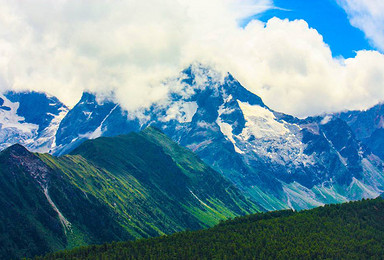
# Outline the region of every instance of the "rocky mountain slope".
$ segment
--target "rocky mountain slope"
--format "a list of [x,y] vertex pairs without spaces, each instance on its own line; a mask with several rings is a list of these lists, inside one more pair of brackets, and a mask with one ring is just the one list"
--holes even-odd
[[383,104],[378,104],[370,109],[363,111],[348,111],[334,115],[335,116],[340,118],[346,122],[351,128],[355,136],[365,144],[372,152],[378,156],[383,160],[384,158],[384,151],[382,148],[384,144],[384,108]]

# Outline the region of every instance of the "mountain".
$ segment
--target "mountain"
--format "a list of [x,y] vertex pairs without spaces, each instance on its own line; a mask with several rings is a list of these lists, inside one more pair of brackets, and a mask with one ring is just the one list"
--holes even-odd
[[350,126],[354,133],[357,139],[363,142],[374,154],[378,156],[384,161],[384,152],[382,148],[384,144],[384,104],[379,104],[369,109],[364,111],[348,111],[341,113],[335,115],[343,120]]
[[7,92],[3,95],[0,95],[0,150],[10,146],[15,143],[19,143],[34,151],[43,152],[49,152],[55,145],[55,135],[61,121],[69,109],[56,98],[43,93],[31,92],[24,92],[20,93],[14,92]]
[[[6,118],[8,127],[0,129],[0,136],[4,136],[3,147],[18,141],[33,151],[44,151],[58,156],[70,153],[85,141],[102,136],[111,137],[132,132],[138,132],[149,126],[157,127],[177,143],[195,152],[205,162],[240,189],[248,198],[266,210],[272,210],[289,208],[298,209],[306,209],[326,204],[375,197],[382,193],[384,189],[383,153],[381,149],[382,114],[381,104],[367,111],[353,111],[330,115],[300,119],[272,110],[256,95],[248,91],[230,73],[224,74],[196,63],[183,71],[176,77],[163,82],[171,91],[167,98],[155,103],[151,107],[135,111],[127,111],[111,99],[103,99],[91,93],[84,93],[80,101],[69,111],[61,106],[44,106],[36,112],[30,106],[38,100],[37,96],[44,100],[50,100],[48,104],[61,104],[56,99],[35,93],[14,93],[6,95],[17,104],[11,109],[8,101],[2,105],[1,113],[14,113]],[[55,107],[55,111],[47,112],[50,107]],[[44,119],[45,124],[39,123],[37,119]],[[25,98],[10,97],[19,95]],[[33,118],[34,113],[41,116]],[[40,133],[49,133],[41,137]],[[43,118],[49,114],[48,120]]]
[[81,98],[81,99],[67,114],[60,123],[60,126],[57,131],[55,143],[57,147],[54,148],[55,154],[58,155],[66,154],[75,148],[84,141],[90,139],[94,139],[101,136],[115,136],[121,134],[126,134],[135,131],[137,132],[145,127],[138,127],[138,122],[135,120],[127,120],[126,112],[118,105],[108,100],[98,101],[96,96],[90,93],[84,93]]
[[132,242],[123,242],[98,246],[86,247],[54,253],[37,259],[137,259],[381,259],[384,253],[384,228],[382,224],[384,219],[384,201],[381,197],[374,200],[369,200],[337,205],[329,205],[310,210],[295,212],[288,210],[251,215],[223,222],[211,229],[192,232],[184,232],[168,236]]
[[342,118],[335,116],[329,116],[300,119],[271,110],[257,95],[248,91],[235,79],[229,73],[224,75],[209,68],[195,64],[181,72],[179,76],[164,83],[171,91],[167,100],[163,100],[142,111],[136,112],[127,112],[119,105],[110,100],[101,101],[92,93],[85,93],[80,101],[66,116],[61,122],[57,133],[54,154],[59,155],[68,153],[86,140],[101,136],[114,136],[144,129],[150,125],[157,127],[181,145],[197,153],[200,158],[239,188],[252,200],[267,210],[290,208],[299,209],[309,208],[331,203],[375,197],[382,193],[384,185],[383,160],[357,137],[352,127]]
[[33,154],[20,145],[13,145],[0,153],[0,241],[1,245],[0,258],[20,258],[76,246],[156,236],[189,229],[199,229],[209,227],[224,219],[259,211],[258,207],[245,198],[238,189],[199,159],[195,154],[173,142],[158,130],[153,128],[148,128],[142,132],[110,138],[99,138],[84,142],[69,155],[57,157],[47,154]]

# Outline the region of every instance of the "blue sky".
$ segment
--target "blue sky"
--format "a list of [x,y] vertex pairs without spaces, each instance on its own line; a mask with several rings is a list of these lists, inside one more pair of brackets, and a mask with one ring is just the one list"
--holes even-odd
[[265,22],[274,17],[291,20],[302,19],[306,21],[310,27],[315,29],[323,36],[324,40],[330,47],[334,57],[341,56],[345,58],[354,57],[357,50],[370,50],[374,49],[366,38],[364,32],[351,25],[347,14],[343,8],[339,6],[335,0],[275,0],[274,3],[275,9],[271,9],[259,15],[250,18],[243,23],[246,23],[255,18]]

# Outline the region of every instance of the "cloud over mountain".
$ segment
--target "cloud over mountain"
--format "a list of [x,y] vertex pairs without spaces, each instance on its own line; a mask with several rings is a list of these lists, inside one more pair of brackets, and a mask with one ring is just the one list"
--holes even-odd
[[163,82],[191,63],[197,61],[234,74],[248,89],[260,95],[272,108],[299,116],[346,109],[366,108],[384,99],[383,83],[384,67],[384,56],[378,52],[359,51],[353,59],[333,58],[330,50],[316,30],[309,28],[304,20],[289,21],[273,18],[267,24],[254,20],[245,27],[238,26],[243,19],[273,7],[270,0],[200,0],[192,1],[156,0],[138,1],[130,0],[110,1],[106,0],[60,1],[43,0],[27,1],[18,0],[12,1],[0,0],[0,90],[14,89],[21,90],[30,89],[44,91],[57,96],[69,106],[77,102],[83,90],[95,91],[108,96],[112,94],[126,109],[134,110],[165,98],[171,89]]

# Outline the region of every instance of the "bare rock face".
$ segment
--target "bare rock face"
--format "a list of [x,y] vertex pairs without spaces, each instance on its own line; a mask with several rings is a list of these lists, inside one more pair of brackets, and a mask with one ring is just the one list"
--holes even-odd
[[39,185],[42,189],[47,188],[48,183],[49,179],[49,174],[52,170],[45,164],[35,155],[27,150],[26,148],[19,144],[15,144],[6,150],[9,154],[7,166],[14,169],[13,173],[17,174],[16,168],[25,173],[28,173]]

